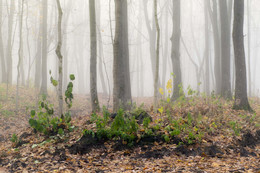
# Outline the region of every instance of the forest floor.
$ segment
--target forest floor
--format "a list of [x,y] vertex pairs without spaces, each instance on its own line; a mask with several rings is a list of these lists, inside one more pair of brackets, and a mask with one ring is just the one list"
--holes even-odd
[[[30,111],[35,108],[37,102],[35,96],[37,92],[33,89],[21,88],[20,106],[17,112],[15,109],[15,87],[11,87],[6,100],[6,93],[5,86],[0,85],[0,173],[9,172],[83,172],[175,172],[253,172],[260,173],[260,100],[257,98],[251,98],[250,103],[255,112],[253,113],[242,111],[232,110],[232,101],[226,101],[220,98],[198,96],[183,100],[175,105],[163,104],[155,114],[152,110],[152,98],[141,98],[135,99],[137,105],[144,103],[145,107],[142,107],[152,118],[151,126],[160,123],[160,133],[168,135],[167,127],[170,125],[169,120],[169,115],[176,119],[181,118],[180,124],[186,123],[187,116],[191,115],[195,117],[187,127],[192,128],[195,132],[201,131],[202,136],[198,139],[194,139],[191,143],[187,143],[187,137],[172,138],[169,140],[158,138],[146,141],[135,142],[131,147],[115,140],[108,140],[86,145],[83,138],[83,130],[88,129],[95,129],[95,125],[91,123],[90,102],[89,96],[75,95],[72,108],[72,123],[75,127],[73,131],[63,136],[56,135],[56,136],[47,137],[34,131],[30,126],[28,122],[30,118]],[[54,109],[57,110],[57,101],[54,94],[49,94],[49,100],[55,104]],[[104,95],[99,95],[101,105],[107,105],[107,99]],[[19,140],[18,145],[10,141],[13,134],[17,134]],[[140,135],[145,130],[140,127]],[[171,112],[166,112],[167,106]],[[183,128],[184,133],[187,129]],[[188,131],[188,137],[191,131]]]

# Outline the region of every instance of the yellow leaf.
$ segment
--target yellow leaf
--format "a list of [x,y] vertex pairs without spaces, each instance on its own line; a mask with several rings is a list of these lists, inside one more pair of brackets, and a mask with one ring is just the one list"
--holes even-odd
[[169,79],[167,83],[166,87],[169,93],[169,89],[170,91],[172,88],[172,79]]
[[159,88],[159,91],[161,95],[165,95],[164,94],[163,88]]

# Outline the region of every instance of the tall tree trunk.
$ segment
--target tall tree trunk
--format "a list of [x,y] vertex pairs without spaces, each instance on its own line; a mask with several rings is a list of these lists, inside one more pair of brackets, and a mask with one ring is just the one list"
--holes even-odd
[[248,0],[247,1],[247,22],[248,38],[248,57],[247,61],[248,59],[247,65],[248,63],[248,89],[249,97],[251,97],[251,45],[250,47],[251,43],[250,45],[251,39],[251,34],[250,29],[251,21],[250,14],[251,16],[250,9],[250,2],[252,1]]
[[[152,68],[153,79],[155,78],[156,72],[156,26],[154,17],[152,17],[152,23],[150,26],[149,20],[147,6],[147,0],[143,0],[143,4],[144,10],[145,21],[149,37],[149,46],[150,56]],[[158,76],[158,84],[160,87],[160,80]],[[154,10],[154,8],[152,9]],[[153,12],[154,15],[154,11]]]
[[173,89],[172,100],[176,100],[179,96],[179,86],[182,85],[182,79],[180,59],[180,44],[181,30],[180,26],[181,14],[181,4],[180,0],[173,0],[173,13],[172,17],[173,27],[171,40],[172,42],[171,55],[173,72],[174,76],[173,83]]
[[28,65],[27,80],[27,86],[29,89],[30,81],[31,69],[34,62],[35,61],[31,62],[31,54],[30,45],[29,36],[30,36],[29,32],[30,34],[29,29],[30,31],[28,23],[29,13],[29,8],[28,1],[26,1],[26,9],[27,7],[26,16],[26,27],[27,33],[26,31],[27,36],[26,39],[28,54]]
[[221,94],[224,98],[229,99],[233,98],[232,97],[231,90],[231,85],[230,66],[230,49],[231,27],[231,23],[229,22],[227,5],[227,1],[225,0],[220,0],[219,3],[220,14],[221,32],[221,68],[222,73],[221,90]]
[[234,12],[233,33],[233,41],[235,57],[236,78],[235,85],[235,99],[233,107],[235,109],[237,109],[252,110],[249,104],[247,94],[247,86],[246,65],[245,60],[244,39],[243,33],[244,15],[244,0],[235,0],[234,3]]
[[[97,1],[98,5],[97,14],[97,19],[98,33],[97,31],[98,37],[98,41],[99,39],[98,44],[98,69],[99,73],[98,73],[100,77],[102,89],[104,94],[107,95],[108,93],[105,81],[103,69],[103,64],[105,65],[103,61],[104,56],[103,55],[103,46],[101,33],[100,22],[101,11],[100,0]],[[109,86],[109,83],[108,84]]]
[[214,45],[214,58],[215,60],[214,65],[214,69],[216,88],[216,94],[221,94],[221,66],[220,59],[221,61],[220,54],[220,41],[219,28],[218,15],[217,6],[217,2],[216,0],[212,0],[213,2],[213,10],[211,10],[211,7],[210,2],[208,8],[209,14],[211,21],[213,31]]
[[59,0],[56,0],[58,11],[58,43],[56,49],[56,54],[58,58],[59,62],[59,70],[58,87],[58,91],[59,109],[59,115],[62,115],[63,113],[63,93],[62,95],[63,89],[63,57],[61,53],[62,43],[62,32],[61,34],[62,17],[63,14],[62,9]]
[[[143,41],[143,37],[139,35],[137,39],[138,41],[139,46],[138,47],[138,77],[139,75],[138,80],[139,80],[138,91],[141,93],[138,93],[138,97],[139,96],[143,97],[144,95],[144,72],[143,55],[142,57],[143,53],[143,48],[142,50],[143,46],[142,41]],[[142,20],[142,15],[143,11],[142,11],[143,6],[142,4],[144,3],[140,2],[139,3],[139,13],[138,24],[138,28],[139,32],[143,33],[142,32],[143,27]]]
[[95,0],[89,0],[89,7],[90,25],[90,54],[91,52],[90,59],[90,92],[91,96],[92,112],[97,112],[100,110],[97,92],[97,40],[96,27]]
[[43,0],[42,3],[42,18],[43,22],[42,27],[42,73],[41,80],[42,78],[41,85],[41,89],[40,93],[43,94],[47,95],[48,94],[47,91],[47,58],[47,27],[48,9],[48,0]]
[[157,103],[158,99],[157,101],[158,95],[158,88],[159,72],[159,59],[160,43],[160,29],[158,20],[157,7],[157,0],[154,0],[154,15],[155,19],[157,36],[156,43],[156,66],[155,70],[154,85],[154,107],[157,111],[156,107],[157,109]]
[[206,62],[205,63],[205,70],[206,68],[205,73],[206,78],[205,81],[205,91],[208,96],[210,93],[210,72],[209,68],[210,68],[209,60],[210,56],[209,49],[210,45],[209,47],[210,40],[209,42],[209,30],[208,26],[209,28],[208,19],[208,9],[207,9],[208,7],[207,2],[208,4],[208,0],[204,0],[204,10],[205,26],[205,44],[204,57]]
[[6,63],[4,55],[3,37],[2,36],[2,27],[3,23],[2,16],[3,10],[2,6],[3,8],[2,0],[0,0],[0,55],[1,71],[1,75],[2,79],[1,77],[2,82],[6,83],[7,82],[7,78]]
[[113,73],[114,78],[113,101],[113,110],[116,111],[120,108],[129,109],[129,104],[128,106],[129,101],[131,104],[131,86],[130,82],[129,59],[128,36],[128,18],[127,1],[123,0],[115,0],[115,17],[116,21],[115,36],[113,47],[114,52],[114,56]]
[[24,4],[24,0],[20,0],[19,2],[20,14],[19,27],[20,25],[19,30],[19,46],[18,53],[19,57],[18,61],[17,70],[18,71],[17,76],[16,93],[16,112],[18,112],[19,104],[19,87],[20,71],[20,66],[22,61],[23,51],[23,32],[22,34],[23,30],[22,31],[23,23],[23,16]]
[[13,74],[12,71],[12,63],[13,65],[12,58],[12,43],[13,27],[13,22],[15,7],[15,1],[10,1],[10,10],[8,16],[8,32],[7,49],[6,53],[7,67],[7,84],[12,84],[13,80],[12,75]]
[[169,1],[167,1],[165,12],[165,19],[164,23],[165,22],[164,41],[164,45],[163,58],[162,56],[163,60],[162,75],[162,87],[165,88],[166,86],[166,75],[167,69],[168,53],[168,46],[169,38],[168,31],[169,29],[168,24],[169,8],[168,10],[169,5]]

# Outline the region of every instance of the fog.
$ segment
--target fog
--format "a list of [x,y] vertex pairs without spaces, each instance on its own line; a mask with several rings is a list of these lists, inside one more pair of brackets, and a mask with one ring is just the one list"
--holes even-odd
[[[89,1],[83,0],[61,0],[61,6],[63,11],[62,32],[63,41],[62,52],[68,68],[65,74],[67,79],[69,74],[75,74],[76,78],[75,85],[75,92],[82,94],[90,94],[90,38]],[[181,33],[180,54],[182,77],[182,82],[185,90],[189,85],[194,89],[205,92],[205,64],[204,60],[205,44],[205,39],[204,0],[181,0]],[[154,86],[154,82],[149,47],[150,40],[145,20],[143,1],[137,0],[128,0],[128,27],[130,71],[132,97],[153,96]],[[113,92],[113,42],[115,34],[115,14],[114,1],[106,0],[98,0],[96,3],[96,9],[97,21],[100,13],[100,20],[97,24],[98,43],[97,64],[97,87],[98,93]],[[21,84],[26,85],[29,76],[30,87],[34,87],[36,68],[37,50],[37,46],[39,34],[39,28],[42,18],[40,11],[42,2],[33,0],[24,0],[24,7],[22,35],[23,39],[23,54],[22,59],[23,73],[20,79]],[[247,70],[247,80],[251,76],[250,86],[251,84],[251,96],[259,96],[260,79],[258,75],[260,72],[258,67],[260,62],[258,61],[260,41],[260,12],[259,10],[260,2],[256,0],[249,0],[245,2],[244,31],[244,39]],[[159,71],[160,88],[165,88],[166,82],[172,77],[171,52],[172,18],[172,1],[168,0],[158,0],[158,14],[161,38],[160,42]],[[54,87],[51,85],[49,71],[52,71],[53,78],[58,79],[57,57],[55,53],[57,42],[57,23],[58,17],[56,1],[48,1],[47,35],[41,35],[40,38],[47,37],[47,53],[48,89],[54,90]],[[17,67],[19,56],[19,31],[20,1],[16,0],[13,23],[12,39],[12,69],[7,69],[12,71],[12,83],[16,85]],[[2,1],[2,16],[1,20],[2,36],[5,59],[5,65],[7,66],[6,62],[10,57],[8,57],[6,51],[8,36],[8,25],[10,9],[10,1]],[[214,65],[214,55],[213,28],[209,20],[209,42],[210,80],[210,91],[215,90]],[[232,92],[234,92],[234,61],[233,44],[231,38],[231,63],[230,67]],[[149,23],[152,27],[153,19],[153,0],[148,0],[147,6]],[[201,74],[199,79],[196,78],[196,68],[194,62],[200,68]],[[100,75],[101,71],[103,74],[106,92],[102,86]],[[248,50],[250,47],[250,63],[248,60]],[[250,33],[250,43],[248,44],[249,33]],[[233,26],[231,23],[231,37]],[[201,83],[198,88],[197,82]]]

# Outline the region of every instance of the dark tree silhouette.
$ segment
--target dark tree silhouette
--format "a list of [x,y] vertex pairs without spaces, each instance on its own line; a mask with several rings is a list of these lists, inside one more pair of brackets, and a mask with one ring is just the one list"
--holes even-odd
[[235,109],[242,109],[251,111],[252,110],[249,104],[247,94],[247,84],[246,67],[245,60],[244,39],[243,33],[244,15],[244,0],[235,0],[234,3],[234,12],[233,33],[233,39],[235,58],[235,69],[236,73],[235,86],[235,99],[233,107]]

